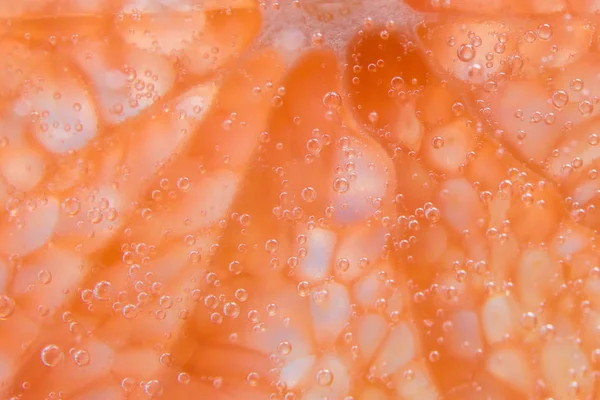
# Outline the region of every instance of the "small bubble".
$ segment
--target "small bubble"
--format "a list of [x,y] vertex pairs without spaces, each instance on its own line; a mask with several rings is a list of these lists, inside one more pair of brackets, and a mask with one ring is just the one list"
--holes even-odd
[[317,32],[312,35],[311,40],[312,44],[317,47],[321,47],[324,43],[324,37],[322,33],[318,32]]
[[52,275],[50,271],[46,270],[40,270],[38,273],[37,278],[38,282],[45,285],[45,284],[49,284],[52,280]]
[[208,308],[213,310],[217,308],[220,303],[218,298],[214,295],[210,294],[204,298],[204,305]]
[[274,317],[277,313],[277,309],[278,309],[276,304],[275,304],[272,303],[267,305],[266,310],[267,314],[272,317],[273,315]]
[[138,310],[136,306],[132,304],[128,304],[123,307],[122,312],[123,316],[128,319],[132,319],[136,318],[138,314]]
[[570,88],[575,91],[580,91],[583,89],[584,85],[583,81],[580,79],[578,78],[574,78],[570,83]]
[[73,358],[75,363],[79,366],[84,366],[88,365],[91,359],[90,355],[89,354],[86,350],[79,350],[74,353]]
[[329,92],[324,95],[322,102],[323,101],[324,106],[325,106],[330,109],[337,109],[341,107],[342,103],[342,99],[340,95],[336,92]]
[[230,264],[229,262],[228,271],[234,275],[239,275],[243,272],[243,268],[242,264],[238,261],[232,261]]
[[439,209],[435,207],[431,207],[425,211],[425,216],[428,221],[432,223],[436,223],[440,220],[441,216],[441,213]]
[[373,111],[374,112],[370,112],[368,116],[368,120],[373,124],[377,123],[379,119],[379,115],[377,112]]
[[191,380],[191,378],[189,374],[185,372],[181,372],[180,374],[179,372],[177,379],[179,383],[184,384],[189,384]]
[[241,225],[245,227],[249,227],[251,224],[251,219],[250,215],[246,214],[243,214],[239,217],[239,221]]
[[260,378],[259,374],[255,372],[252,372],[247,375],[247,379],[246,380],[249,385],[253,387],[254,387],[258,386]]
[[338,193],[345,193],[349,188],[349,181],[344,178],[337,178],[334,182],[333,186],[334,190]]
[[187,246],[193,246],[196,242],[196,240],[194,236],[192,235],[186,235],[184,238],[184,244]]
[[189,178],[186,177],[182,177],[178,179],[177,183],[177,187],[182,191],[188,191],[191,187],[191,182]]
[[483,69],[481,65],[476,63],[469,66],[468,71],[468,76],[473,79],[474,78],[478,78],[482,76]]
[[268,253],[273,254],[277,252],[279,248],[279,243],[278,241],[274,239],[269,239],[271,240],[267,240],[265,244],[265,249]]
[[344,258],[339,258],[336,263],[336,267],[339,271],[344,272],[345,272],[349,269],[350,265],[350,263],[348,259]]
[[152,209],[148,208],[144,208],[141,212],[141,215],[143,219],[148,220],[152,219],[152,214],[153,216]]
[[248,298],[248,294],[246,290],[242,288],[240,288],[235,291],[234,295],[237,300],[241,302],[245,302]]
[[191,263],[196,264],[200,262],[201,258],[201,256],[199,252],[195,250],[192,251],[191,250],[188,256],[188,259]]
[[598,348],[593,350],[592,349],[591,356],[592,357],[590,357],[593,364],[597,366],[600,365],[600,348]]
[[326,369],[322,369],[317,372],[316,377],[316,381],[319,385],[324,386],[328,386],[332,384],[333,380],[333,375],[330,370]]
[[588,100],[585,100],[578,103],[578,108],[579,112],[583,115],[588,115],[593,113],[594,109],[594,105]]
[[210,315],[210,321],[215,324],[221,324],[223,321],[223,317],[220,313],[216,312],[215,312]]
[[463,103],[459,102],[454,102],[451,108],[452,114],[458,117],[463,115],[465,111],[465,107]]
[[173,303],[173,301],[171,297],[167,295],[164,295],[160,297],[159,302],[159,306],[163,309],[168,309],[172,307]]
[[400,76],[396,76],[392,78],[390,83],[392,89],[397,91],[401,90],[404,86],[404,82],[403,78],[399,77]]
[[302,297],[306,297],[307,296],[310,294],[310,284],[306,281],[300,281],[297,286],[297,290],[298,294]]
[[325,289],[321,289],[314,292],[312,297],[315,303],[319,304],[323,304],[324,303],[328,300],[329,296],[329,292]]
[[301,195],[303,200],[309,203],[311,203],[315,201],[317,196],[316,190],[311,187],[307,187],[302,190]]
[[77,215],[80,211],[81,206],[80,203],[79,199],[74,197],[69,197],[62,202],[62,210],[67,214],[71,216],[73,216]]
[[292,345],[287,341],[282,341],[284,342],[280,342],[277,348],[278,353],[283,356],[289,355],[291,353],[292,349]]
[[534,31],[530,30],[528,30],[524,35],[524,40],[528,43],[532,43],[536,41],[537,35]]
[[423,292],[419,291],[420,292],[416,292],[413,296],[413,301],[418,304],[423,303],[427,298],[425,294]]
[[173,358],[171,354],[169,353],[164,353],[160,355],[159,360],[160,364],[167,367],[171,366],[173,362]]
[[529,331],[533,331],[536,328],[537,324],[537,316],[532,312],[525,312],[521,317],[520,321],[520,325],[525,329]]
[[429,357],[428,357],[430,362],[434,363],[439,361],[440,359],[440,354],[438,351],[434,350],[429,353]]
[[106,281],[101,281],[95,284],[93,292],[95,297],[99,300],[108,300],[111,296],[113,292],[113,288],[110,282]]
[[543,40],[549,40],[552,36],[553,32],[551,26],[548,24],[542,24],[538,26],[537,31],[537,37]]
[[54,367],[58,365],[62,361],[64,357],[64,353],[60,349],[58,346],[52,344],[44,347],[41,352],[41,360],[43,364],[49,367]]
[[0,295],[0,320],[6,319],[8,318],[14,313],[15,309],[15,303],[13,299],[5,295]]
[[432,139],[432,145],[434,149],[441,149],[444,145],[444,139],[441,137],[437,136]]
[[555,336],[556,331],[554,326],[550,324],[544,324],[540,329],[539,333],[540,339],[545,340],[552,340]]
[[144,386],[144,391],[148,396],[153,397],[158,397],[162,395],[163,393],[163,388],[161,383],[157,380],[149,380]]
[[134,391],[137,385],[133,378],[124,378],[121,382],[121,387],[126,393],[130,393]]
[[97,207],[93,207],[88,211],[87,216],[88,220],[93,224],[97,224],[103,221],[103,214],[101,209]]
[[223,307],[223,313],[224,315],[232,318],[236,318],[239,316],[240,312],[240,307],[237,303],[233,302],[226,302]]
[[457,50],[457,55],[459,59],[460,60],[464,62],[468,62],[474,59],[475,55],[475,50],[473,46],[469,44],[462,44]]
[[555,107],[559,108],[563,108],[567,105],[569,101],[569,97],[567,93],[561,90],[557,91],[552,94],[552,103]]

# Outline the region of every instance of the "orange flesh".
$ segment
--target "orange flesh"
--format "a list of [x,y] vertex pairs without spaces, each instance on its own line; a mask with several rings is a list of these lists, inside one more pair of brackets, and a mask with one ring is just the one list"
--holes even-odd
[[600,250],[596,247],[600,220],[600,184],[597,160],[600,155],[600,58],[597,28],[599,0],[306,0],[257,2],[253,0],[19,0],[0,4],[0,234],[0,399],[99,400],[144,399],[302,400],[565,399],[600,400]]

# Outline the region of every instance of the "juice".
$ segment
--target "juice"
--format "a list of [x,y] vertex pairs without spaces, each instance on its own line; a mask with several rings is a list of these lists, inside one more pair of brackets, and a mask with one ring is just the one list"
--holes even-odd
[[597,30],[600,2],[591,0],[17,0],[0,3],[0,399],[97,400],[145,399],[302,400],[429,400],[600,399],[600,251],[597,246],[600,223],[600,144],[600,50]]

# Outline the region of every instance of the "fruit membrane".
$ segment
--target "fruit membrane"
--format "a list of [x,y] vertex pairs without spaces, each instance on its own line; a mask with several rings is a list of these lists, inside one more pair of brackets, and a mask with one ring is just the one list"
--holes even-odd
[[213,399],[218,400],[600,400],[600,250],[597,246],[600,223],[600,35],[599,0],[18,0],[0,2],[0,399],[17,400]]

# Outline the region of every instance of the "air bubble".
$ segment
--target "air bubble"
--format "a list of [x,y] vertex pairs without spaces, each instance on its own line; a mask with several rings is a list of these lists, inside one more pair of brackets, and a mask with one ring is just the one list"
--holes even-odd
[[552,36],[553,32],[551,26],[548,24],[542,24],[538,26],[537,31],[537,37],[543,40],[549,40]]
[[241,288],[240,288],[236,290],[234,295],[237,300],[241,302],[245,302],[248,298],[248,293],[245,289]]
[[570,83],[570,88],[575,91],[579,91],[583,90],[584,86],[584,84],[582,80],[578,78],[574,78]]
[[181,372],[180,374],[179,372],[177,379],[179,383],[188,385],[191,381],[191,378],[189,374],[185,372]]
[[314,202],[316,200],[317,194],[315,189],[311,187],[307,187],[302,190],[301,195],[302,195],[302,199],[307,202],[310,203]]
[[240,275],[243,271],[244,268],[243,268],[242,264],[238,261],[232,261],[230,264],[229,262],[228,271],[234,275]]
[[591,351],[591,359],[592,363],[596,366],[600,365],[600,349],[598,348]]
[[441,149],[444,145],[444,139],[441,137],[437,136],[432,139],[432,145],[434,149]]
[[521,315],[520,324],[525,330],[531,331],[535,330],[537,326],[537,316],[532,312],[527,312]]
[[555,107],[559,108],[563,108],[567,105],[569,101],[569,97],[567,93],[561,90],[557,91],[552,94],[552,103]]
[[349,187],[350,186],[348,181],[344,178],[337,178],[334,182],[333,186],[334,190],[338,193],[344,193],[348,191]]
[[70,216],[74,216],[76,215],[80,212],[81,206],[79,199],[74,197],[69,197],[62,202],[62,209],[66,214]]
[[404,86],[404,82],[403,78],[399,77],[400,76],[396,76],[392,78],[390,83],[393,90],[397,91],[401,90]]
[[439,352],[435,350],[430,352],[428,358],[430,362],[435,363],[439,361],[441,357]]
[[122,379],[121,384],[121,388],[122,388],[124,392],[129,393],[133,392],[136,388],[136,383],[134,379],[126,377],[127,378]]
[[240,312],[240,306],[235,302],[226,302],[223,307],[223,314],[231,318],[236,318],[239,316]]
[[529,30],[525,32],[524,37],[525,42],[530,43],[534,43],[537,38],[537,33],[531,30]]
[[13,299],[5,295],[0,295],[0,320],[9,318],[14,312],[16,307]]
[[149,380],[144,386],[144,391],[148,396],[153,397],[158,397],[162,395],[163,393],[163,388],[161,383],[157,380]]
[[377,112],[373,111],[368,114],[368,120],[373,124],[377,123],[379,120],[379,115]]
[[476,52],[473,46],[469,44],[464,44],[458,47],[457,54],[459,60],[464,62],[468,62],[472,61],[475,57]]
[[169,353],[164,353],[160,355],[159,360],[160,364],[167,367],[171,366],[173,363],[173,356]]
[[37,278],[38,282],[45,285],[50,283],[52,280],[52,275],[50,271],[46,270],[40,270],[38,273]]
[[41,352],[41,360],[43,364],[49,367],[56,367],[64,358],[64,354],[58,346],[51,344],[44,347]]
[[327,369],[322,369],[317,372],[316,377],[316,381],[319,385],[324,386],[328,386],[332,384],[333,380],[333,375],[331,371]]
[[594,105],[588,100],[585,100],[578,103],[578,108],[579,112],[583,115],[589,115],[593,113],[594,109]]
[[177,187],[182,191],[188,191],[191,187],[191,182],[189,178],[186,177],[182,177],[178,179],[177,183]]
[[74,353],[73,358],[75,363],[79,366],[85,366],[89,364],[91,359],[90,355],[89,354],[86,350],[79,350]]
[[297,290],[298,294],[302,297],[307,297],[310,293],[310,284],[306,281],[302,281],[297,284]]
[[138,310],[136,306],[132,304],[128,304],[123,307],[122,312],[123,316],[127,319],[132,319],[136,318],[138,314]]
[[345,272],[349,269],[350,265],[350,263],[348,259],[344,258],[341,258],[337,260],[336,265],[337,270],[342,271],[340,272]]
[[323,105],[329,109],[337,109],[341,107],[342,103],[342,99],[340,95],[336,92],[329,92],[324,95],[322,102],[323,100]]
[[113,288],[111,283],[107,281],[101,281],[95,284],[93,292],[95,297],[99,300],[107,300],[111,297],[113,292]]
[[279,248],[279,243],[278,241],[274,239],[269,239],[271,240],[267,240],[265,244],[265,249],[268,253],[273,254],[277,253],[277,252]]
[[287,341],[282,341],[284,342],[280,342],[277,348],[278,353],[283,356],[286,356],[290,354],[292,350],[292,345]]
[[254,387],[258,386],[260,378],[259,374],[255,372],[252,372],[247,375],[247,379],[246,380],[249,385],[253,387]]

